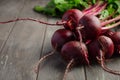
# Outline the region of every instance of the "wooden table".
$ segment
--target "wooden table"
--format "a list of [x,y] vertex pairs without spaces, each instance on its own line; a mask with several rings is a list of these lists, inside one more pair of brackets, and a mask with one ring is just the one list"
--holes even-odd
[[[50,57],[41,64],[39,73],[37,75],[34,71],[33,68],[40,57],[44,55],[48,52],[52,50],[53,50],[51,44],[51,37],[55,30],[56,30],[61,27],[55,27],[49,26],[35,22],[29,21],[18,21],[20,22],[16,22],[5,24],[0,24],[0,80],[62,80],[62,79],[66,65],[62,59],[61,58],[59,54],[56,54]],[[49,0],[0,0],[0,21],[4,21],[17,18],[20,17],[20,18],[29,17],[39,19],[50,23],[54,23],[60,19],[58,19],[45,16],[46,15],[36,13],[32,10],[35,5],[38,5],[45,6]],[[65,80],[120,80],[120,77],[115,75],[110,74],[101,69],[101,68],[98,63],[97,65],[91,65],[90,67],[84,66],[77,67],[73,67],[71,71],[67,74],[67,79]],[[119,57],[117,58],[111,59],[111,61],[108,61],[107,66],[108,66],[113,69],[120,70],[120,61]]]

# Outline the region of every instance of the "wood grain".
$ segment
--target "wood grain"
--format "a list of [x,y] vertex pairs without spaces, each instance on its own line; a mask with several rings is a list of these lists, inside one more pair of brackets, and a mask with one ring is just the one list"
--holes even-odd
[[[1,57],[0,58],[1,63],[0,66],[0,79],[3,80],[36,80],[36,75],[38,75],[34,73],[33,68],[35,64],[36,61],[38,61],[40,54],[43,42],[45,31],[46,25],[43,25],[35,22],[27,21],[19,21],[21,22],[16,22],[14,25],[14,27],[10,34],[6,43],[0,54]],[[46,16],[41,15],[34,12],[32,9],[39,1],[40,0],[26,0],[26,2],[21,4],[20,6],[24,6],[24,8],[19,12],[19,16],[17,17],[26,17],[39,18],[43,21],[45,21],[47,20]],[[41,5],[45,5],[45,2],[42,2]],[[19,8],[15,8],[18,9],[19,11]],[[13,2],[15,1],[13,0],[12,0]],[[16,5],[13,6],[16,7]]]

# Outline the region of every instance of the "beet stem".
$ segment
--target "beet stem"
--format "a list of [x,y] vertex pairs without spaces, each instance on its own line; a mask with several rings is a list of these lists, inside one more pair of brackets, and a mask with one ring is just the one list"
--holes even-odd
[[71,67],[74,62],[74,59],[71,59],[68,64],[65,71],[64,75],[62,80],[66,80],[66,78],[67,74]]
[[105,31],[111,29],[120,25],[120,21],[112,25],[106,27],[102,27],[103,32],[105,29]]
[[89,11],[84,12],[84,14],[86,14],[97,15],[106,7],[107,3],[104,3],[100,5],[99,4],[96,6],[97,7]]
[[98,59],[100,62],[101,66],[103,69],[104,70],[115,75],[120,75],[120,71],[112,70],[107,67],[106,68],[104,56],[103,54],[104,54],[102,50],[100,50],[100,59]]
[[51,24],[53,23],[49,23],[41,21],[36,19],[30,18],[18,18],[16,19],[3,22],[0,22],[0,24],[4,24],[12,22],[20,21],[25,20],[33,21],[37,22],[48,25],[62,25],[68,22],[64,21],[65,22],[58,22]]
[[80,41],[81,43],[82,41],[82,35],[80,31],[81,28],[82,30],[83,26],[76,28],[76,30],[78,34],[78,38]]
[[97,1],[95,5],[89,7],[89,8],[82,11],[83,12],[87,13],[88,12],[98,7],[99,3],[99,1]]
[[93,8],[87,11],[82,12],[85,14],[87,14],[91,13],[92,14],[91,12],[95,12],[96,10],[99,6],[99,4],[97,5]]
[[97,10],[95,10],[97,11],[92,14],[94,15],[98,15],[104,8],[105,10],[105,8],[107,5],[107,3],[103,3],[105,4],[101,4]]
[[101,25],[102,27],[115,21],[120,20],[120,15],[114,18],[101,23]]
[[57,50],[54,50],[48,53],[48,54],[44,56],[39,60],[35,66],[34,70],[36,74],[37,73],[39,72],[39,66],[41,62],[50,56],[52,56],[55,52]]

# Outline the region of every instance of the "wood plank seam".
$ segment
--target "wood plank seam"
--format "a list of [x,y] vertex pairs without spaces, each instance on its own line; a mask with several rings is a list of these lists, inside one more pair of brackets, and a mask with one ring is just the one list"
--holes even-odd
[[[39,53],[41,53],[39,57],[39,59],[43,56],[43,52],[44,48],[45,40],[47,33],[46,35],[47,31],[47,24],[45,27],[45,32],[42,34],[44,34],[43,41],[41,49],[41,52]],[[36,80],[38,80],[39,72],[39,70],[37,74],[36,73],[37,77],[36,75]],[[48,16],[47,18],[46,16],[47,20],[45,21],[48,21]],[[40,63],[40,65],[41,65],[41,64]]]
[[[2,44],[2,46],[0,48],[0,52],[1,54],[3,50],[6,44],[6,43],[8,40],[15,26],[17,22],[15,22],[13,26],[12,25],[9,31],[8,35]],[[19,11],[19,13],[15,15],[17,16],[15,17],[19,17],[20,13],[24,7],[25,5],[25,1],[28,2],[26,1],[28,0],[24,0],[23,5]]]
[[86,72],[87,74],[86,70],[86,66],[82,67],[84,68],[84,72],[85,80],[87,80],[87,76]]

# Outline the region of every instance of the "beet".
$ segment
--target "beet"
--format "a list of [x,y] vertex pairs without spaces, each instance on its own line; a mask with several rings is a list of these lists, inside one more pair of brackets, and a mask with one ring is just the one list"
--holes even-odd
[[110,29],[115,27],[119,25],[120,25],[120,22],[118,22],[114,24],[107,27],[103,27],[103,24],[105,25],[104,26],[108,24],[106,23],[109,23],[118,19],[119,17],[119,16],[114,19],[111,20],[105,23],[100,23],[102,22],[94,15],[88,14],[87,14],[85,15],[81,18],[79,22],[83,27],[81,30],[81,31],[84,41],[91,40],[93,40],[100,36],[100,35],[104,33]]
[[120,32],[115,32],[111,37],[111,38],[116,46],[117,45],[119,44],[120,46]]
[[79,26],[79,22],[80,18],[84,15],[83,14],[80,10],[76,9],[71,9],[66,12],[65,13],[62,18],[63,23],[64,21],[68,22],[64,24],[65,29],[68,29],[73,30],[77,27]]
[[105,58],[109,58],[112,57],[114,50],[114,43],[113,42],[109,37],[105,36],[100,36],[98,39],[99,43],[101,48],[104,53]]
[[[61,49],[62,47],[66,42],[72,41],[72,40],[75,40],[75,36],[74,36],[74,33],[69,30],[66,30],[66,29],[58,29],[57,31],[54,32],[53,36],[52,35],[51,42],[54,49],[56,48],[57,49],[57,51],[61,51]],[[56,47],[57,47],[57,48]]]
[[120,32],[114,32],[109,30],[109,31],[106,32],[105,35],[111,38],[115,46],[115,49],[114,54],[117,55],[115,54],[120,54]]
[[62,47],[61,54],[61,56],[68,62],[73,59],[76,61],[73,61],[77,64],[89,64],[89,62],[87,58],[88,58],[88,52],[86,47],[84,43],[81,43],[77,41],[71,41],[67,43]]
[[83,36],[83,39],[87,40],[90,39],[91,40],[92,38],[92,40],[98,37],[99,34],[100,36],[101,30],[101,24],[99,20],[96,16],[92,15],[87,15],[87,14],[83,16],[80,20],[80,25],[81,23],[84,27],[85,28],[81,29],[81,32]]
[[89,43],[87,46],[89,54],[89,58],[93,61],[96,61],[98,59],[96,58],[97,56],[100,57],[100,51],[101,49],[104,53],[104,57],[106,58],[110,58],[113,54],[114,50],[114,45],[112,41],[109,37],[104,36],[100,36],[99,38]]

